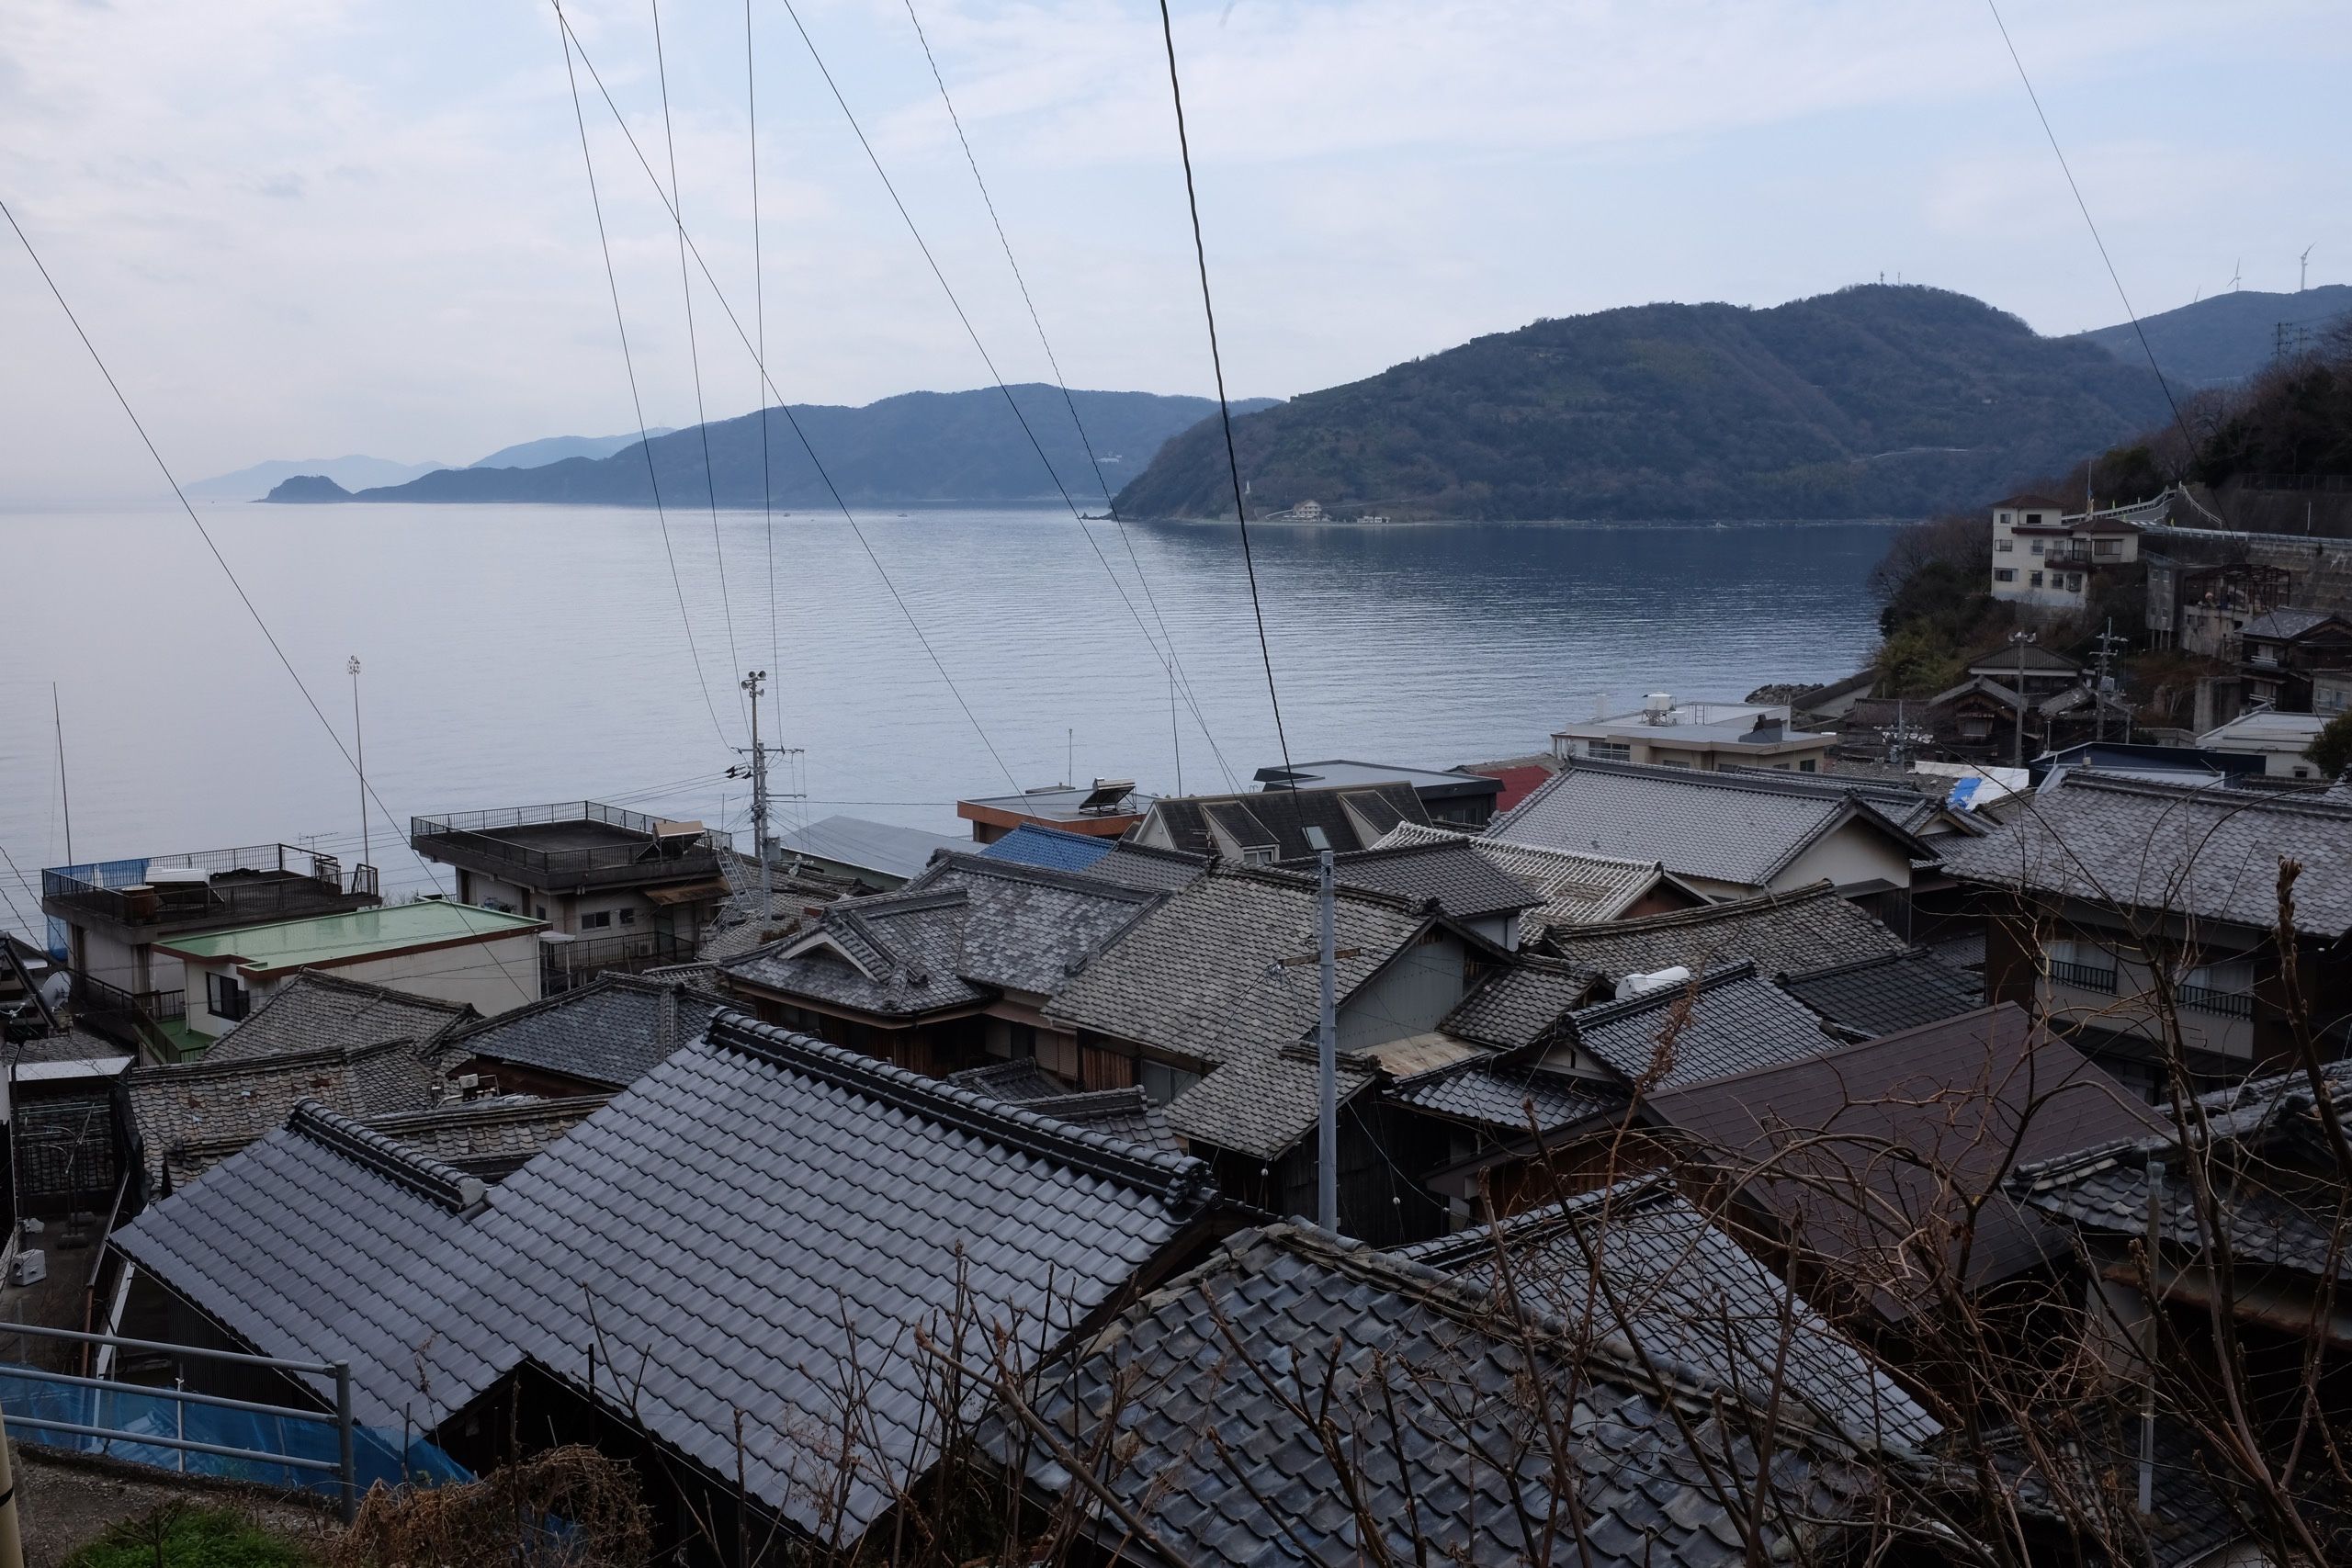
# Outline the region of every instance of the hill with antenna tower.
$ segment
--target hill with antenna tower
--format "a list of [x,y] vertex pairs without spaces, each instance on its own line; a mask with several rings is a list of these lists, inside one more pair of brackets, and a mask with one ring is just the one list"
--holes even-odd
[[[1764,310],[1718,304],[1655,304],[1547,321],[1481,339],[1235,421],[1234,437],[1254,515],[1315,500],[1339,519],[1374,512],[1394,518],[1826,519],[1923,515],[1988,500],[2018,473],[2059,469],[2163,418],[2167,405],[2154,375],[2089,343],[2038,336],[2024,321],[1964,295],[1917,286],[1864,285]],[[1230,517],[1233,502],[1221,433],[1203,426],[1176,438],[1117,500],[1124,514],[1140,517]]]
[[2285,351],[2290,354],[2308,350],[2333,322],[2352,317],[2352,285],[2323,285],[2290,294],[2231,289],[2187,306],[2142,318],[2139,328],[2146,335],[2146,351],[2130,321],[2077,334],[2079,339],[2097,344],[2127,364],[2145,365],[2149,351],[2177,389],[2235,384],[2258,374]]

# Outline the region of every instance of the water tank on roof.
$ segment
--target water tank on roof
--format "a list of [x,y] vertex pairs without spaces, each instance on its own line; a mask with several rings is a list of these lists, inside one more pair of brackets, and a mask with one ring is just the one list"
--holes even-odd
[[1627,974],[1617,982],[1614,991],[1614,999],[1624,999],[1651,991],[1687,984],[1691,977],[1691,970],[1686,965],[1675,965],[1655,972]]
[[1669,693],[1658,692],[1646,694],[1644,699],[1644,714],[1651,723],[1664,723],[1674,708],[1673,698]]

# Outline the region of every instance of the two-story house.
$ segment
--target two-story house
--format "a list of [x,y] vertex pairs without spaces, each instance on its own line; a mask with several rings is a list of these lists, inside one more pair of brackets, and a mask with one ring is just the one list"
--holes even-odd
[[2281,712],[2312,712],[2316,672],[2352,664],[2352,619],[2322,609],[2289,607],[2270,611],[2247,621],[2239,633],[2241,668],[2247,705],[2266,704]]
[[2106,513],[2067,515],[2061,504],[2045,497],[2029,494],[2007,498],[1993,505],[1991,592],[1993,598],[2051,611],[2086,607],[2097,572],[2134,564],[2139,558],[2140,532],[2135,524]]

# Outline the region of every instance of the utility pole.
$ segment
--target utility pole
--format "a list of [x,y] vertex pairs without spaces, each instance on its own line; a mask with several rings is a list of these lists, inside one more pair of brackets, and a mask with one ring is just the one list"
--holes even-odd
[[2030,631],[2013,631],[2009,637],[2016,653],[2017,682],[2013,766],[2024,768],[2024,720],[2027,703],[2025,671],[2025,648],[2035,641],[2035,634]]
[[2109,617],[2105,629],[2098,640],[2097,684],[2095,690],[2095,738],[2103,742],[2107,705],[2111,687],[2109,667],[2113,646],[2122,640],[2112,631],[2112,617]]
[[[760,739],[757,715],[767,671],[752,671],[739,684],[749,695],[751,735],[749,774],[752,787],[752,818],[754,836],[754,850],[759,870],[760,919],[766,920],[772,908],[772,876],[770,856],[769,795],[767,785],[767,758],[773,748],[763,746]],[[729,777],[741,777],[746,770],[741,768],[728,769]]]
[[57,683],[52,681],[52,710],[57,749],[60,790],[63,807],[66,860],[69,864],[74,864],[71,824],[70,797],[62,728],[62,708],[59,702]]
[[1317,1222],[1326,1231],[1337,1234],[1336,1007],[1336,894],[1334,857],[1327,836],[1320,828],[1308,826],[1304,834],[1317,853],[1318,872],[1319,997],[1317,1040],[1318,1105]]
[[368,800],[364,760],[364,731],[362,727],[359,691],[360,660],[356,654],[348,657],[346,669],[351,678],[354,702],[356,760],[359,794],[358,805],[362,827],[362,864],[371,863]]

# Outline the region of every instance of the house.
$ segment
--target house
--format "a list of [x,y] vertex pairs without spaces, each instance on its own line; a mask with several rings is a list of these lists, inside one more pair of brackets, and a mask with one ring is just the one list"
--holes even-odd
[[1400,822],[1428,825],[1429,815],[1414,785],[1396,779],[1359,785],[1286,788],[1236,795],[1163,797],[1154,802],[1127,841],[1148,848],[1205,855],[1234,863],[1261,865],[1313,860],[1317,852],[1305,830],[1319,828],[1333,851],[1342,852],[1368,848]]
[[1069,1125],[1082,1127],[1125,1143],[1165,1153],[1185,1154],[1189,1147],[1169,1123],[1163,1108],[1152,1101],[1141,1087],[1075,1092],[1028,1058],[992,1063],[950,1075],[945,1081],[991,1099]]
[[2013,692],[2021,692],[2030,698],[2045,698],[2082,683],[2086,674],[2086,665],[2060,650],[2033,642],[2017,641],[1982,652],[1966,665],[1963,672],[1972,679],[1999,682]]
[[1664,693],[1648,695],[1642,709],[1616,715],[1599,715],[1588,723],[1567,724],[1553,734],[1553,755],[1562,764],[1581,761],[1616,761],[1707,771],[1732,764],[1809,773],[1823,770],[1838,738],[1833,734],[1795,729],[1789,706],[1677,699]]
[[304,969],[294,974],[228,1031],[212,1038],[204,1054],[205,1060],[219,1063],[325,1049],[360,1048],[395,1041],[410,1042],[422,1055],[432,1055],[481,1014],[471,1006],[352,978],[327,969]]
[[2352,668],[2313,670],[2311,673],[2312,694],[2312,711],[2324,719],[2331,719],[2352,708]]
[[2312,713],[2282,713],[2268,709],[2256,709],[2198,737],[2197,745],[2200,750],[2258,757],[2265,776],[2324,782],[2317,766],[2303,754],[2317,738],[2326,720]]
[[927,1074],[943,1075],[989,1061],[1033,1057],[1076,1087],[1115,1087],[1087,1073],[1074,1032],[1049,1016],[1045,1006],[1087,963],[1154,906],[1160,895],[1083,875],[968,852],[943,856],[921,877],[897,892],[836,902],[797,933],[720,965],[727,992],[760,1016]]
[[435,899],[173,938],[157,942],[156,950],[180,962],[188,986],[185,1024],[199,1047],[243,1020],[279,988],[305,971],[323,970],[416,996],[470,1006],[487,1015],[535,1001],[541,996],[540,935],[546,923],[528,917]]
[[[1210,1161],[1228,1196],[1274,1213],[1298,1213],[1316,1206],[1318,897],[1315,877],[1272,869],[1219,866],[1167,897],[1071,976],[1044,1009],[1048,1019],[1074,1034],[1084,1089],[1141,1084],[1194,1149]],[[1442,1217],[1404,1174],[1437,1152],[1408,1146],[1386,1122],[1374,1089],[1381,1078],[1479,1054],[1476,1046],[1441,1032],[1442,1021],[1506,953],[1426,902],[1341,885],[1335,895],[1340,1223],[1351,1234],[1399,1240],[1437,1229]]]
[[1488,828],[1487,836],[1504,842],[1656,863],[1711,897],[1736,897],[1762,891],[1794,889],[1826,877],[1847,897],[1906,902],[1917,865],[1938,856],[1922,834],[1952,819],[1940,804],[1905,785],[1879,786],[1751,772],[1711,772],[1589,761],[1569,766]]
[[1509,809],[1558,769],[1557,760],[1547,751],[1494,761],[1456,765],[1453,772],[1477,774],[1497,780],[1502,787],[1492,804],[1496,814]]
[[337,858],[279,844],[49,867],[41,874],[41,906],[64,950],[54,954],[72,971],[75,1013],[85,1026],[130,1048],[174,1055],[186,1046],[186,978],[177,957],[155,950],[158,942],[282,919],[352,911],[379,904],[375,868],[356,865],[346,879]]
[[972,822],[971,840],[985,846],[1024,824],[1116,840],[1138,824],[1154,801],[1152,796],[1136,791],[1132,781],[1096,779],[1091,786],[1058,784],[1023,791],[1012,795],[964,798],[956,803],[957,817]]
[[1396,782],[1410,784],[1421,801],[1430,820],[1475,829],[1484,826],[1495,813],[1505,784],[1501,779],[1465,770],[1442,771],[1346,761],[1325,761],[1261,768],[1253,775],[1263,791],[1321,787],[1350,788]]
[[1675,1156],[1687,1190],[1696,1184],[1785,1269],[1806,1298],[1838,1316],[1864,1311],[1894,1326],[1945,1302],[2053,1265],[2065,1254],[2064,1234],[1999,1192],[2013,1166],[2158,1130],[2163,1121],[2099,1069],[2012,1004],[1997,1005],[1907,1032],[1662,1091],[1645,1103],[1648,1118]]
[[969,842],[956,837],[837,814],[775,834],[771,853],[790,872],[805,868],[850,883],[867,892],[889,891],[919,876],[935,852],[965,849]]
[[2147,564],[2146,624],[2150,646],[2235,663],[2242,655],[2241,634],[2249,620],[2291,603],[2292,578],[2285,569],[2245,562],[2195,566],[2143,553]]
[[1765,1470],[1746,1437],[1762,1421],[1750,1385],[1679,1363],[1665,1382],[1639,1332],[1627,1337],[1522,1302],[1517,1314],[1498,1312],[1486,1286],[1291,1222],[1238,1234],[1206,1264],[1133,1303],[1033,1394],[1035,1426],[995,1417],[980,1439],[1042,1504],[1069,1503],[1100,1561],[1147,1566],[1174,1562],[1224,1568],[1297,1568],[1330,1562],[1539,1563],[1542,1568],[1722,1568],[1754,1562],[1842,1560],[1847,1523],[1868,1514],[1845,1438],[1792,1419]]
[[[1520,946],[1521,915],[1542,905],[1542,896],[1523,882],[1505,873],[1464,838],[1453,834],[1440,841],[1380,845],[1333,856],[1333,874],[1339,884],[1388,894],[1439,908],[1499,948],[1510,951]],[[1414,825],[1400,825],[1399,832]]]
[[[1987,997],[2033,1009],[2110,1069],[2147,1092],[2164,1089],[2167,1045],[2177,1038],[2193,1081],[2214,1085],[2275,1067],[2294,1049],[2293,1012],[2306,1011],[2328,1056],[2343,1054],[2352,978],[2342,940],[2352,931],[2352,806],[2330,795],[2181,785],[2079,771],[2051,774],[2023,811],[1988,835],[1948,849],[1947,869],[1974,895],[1986,936]],[[2302,867],[2294,887],[2292,994],[2278,941],[2280,863],[2289,859]]]
[[411,818],[411,845],[418,855],[455,868],[457,902],[537,919],[556,939],[546,956],[555,989],[602,968],[635,969],[693,960],[703,926],[729,894],[722,836],[695,823],[660,819],[599,803],[585,801]]
[[[1151,1152],[731,1013],[499,1182],[474,1178],[322,1107],[300,1106],[277,1132],[116,1233],[115,1250],[187,1310],[171,1326],[276,1356],[349,1363],[353,1412],[363,1426],[424,1433],[475,1471],[566,1441],[588,1441],[639,1467],[665,1557],[691,1539],[695,1523],[847,1551],[937,1460],[933,1420],[976,1421],[990,1391],[985,1381],[941,1380],[928,1346],[989,1346],[991,1362],[1022,1380],[1200,1254],[1215,1223],[1215,1190],[1198,1160]],[[314,1408],[332,1397],[322,1380],[305,1378],[300,1394]],[[845,1426],[845,1405],[876,1418]]]
[[475,1023],[452,1034],[446,1043],[451,1079],[474,1094],[563,1097],[607,1093],[625,1088],[706,1031],[713,1016],[731,1003],[713,989],[640,976],[605,974],[590,984]]
[[1933,748],[1951,760],[1980,762],[2007,761],[2023,767],[2042,752],[2095,739],[2103,731],[2128,736],[2135,716],[2129,704],[2082,682],[2041,692],[2030,688],[2020,694],[2013,671],[1997,676],[1978,673],[1910,709],[1925,726]]
[[2065,514],[2060,503],[2030,493],[1996,502],[1993,508],[1991,594],[1995,599],[2048,611],[2079,610],[2087,604],[2098,575],[2137,563],[2141,532],[2134,524],[2112,513]]
[[2312,672],[2352,663],[2352,619],[2330,611],[2313,608],[2278,608],[2249,619],[2240,631],[2241,670],[2247,704],[2266,704],[2285,712],[2307,712],[2312,708]]
[[[1497,870],[1532,891],[1543,902],[1521,916],[1522,928],[1532,935],[1549,925],[1606,921],[1693,907],[1708,902],[1704,894],[1665,870],[1658,863],[1621,860],[1508,842],[1483,835],[1464,840]],[[1402,823],[1377,840],[1376,851],[1458,840],[1458,835],[1441,828]]]
[[1905,942],[1885,925],[1838,895],[1834,885],[1824,880],[1800,888],[1635,919],[1551,927],[1545,946],[1561,959],[1614,983],[1630,975],[1655,973],[1678,966],[1698,973],[1742,960],[1752,960],[1761,973],[1810,972],[1858,961],[1895,956],[1905,951]]

